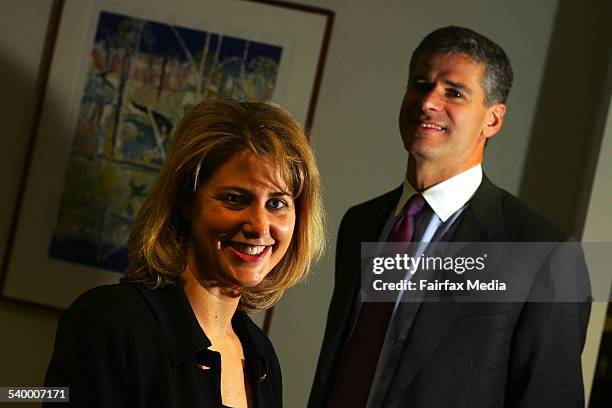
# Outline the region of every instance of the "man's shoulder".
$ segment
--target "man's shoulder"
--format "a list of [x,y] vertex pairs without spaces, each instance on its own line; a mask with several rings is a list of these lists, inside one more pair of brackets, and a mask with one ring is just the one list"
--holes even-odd
[[387,215],[397,203],[401,195],[402,188],[401,186],[368,200],[352,206],[346,211],[345,218],[368,216],[373,213],[378,213],[382,212]]
[[570,236],[561,229],[545,215],[535,209],[514,195],[503,189],[496,187],[499,193],[501,211],[503,215],[506,228],[506,233],[510,235],[510,240],[520,242],[555,242],[567,240]]

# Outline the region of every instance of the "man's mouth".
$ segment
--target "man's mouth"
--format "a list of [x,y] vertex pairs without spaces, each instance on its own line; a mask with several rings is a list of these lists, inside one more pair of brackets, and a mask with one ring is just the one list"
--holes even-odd
[[420,129],[427,131],[445,131],[447,128],[444,121],[439,121],[427,116],[418,116],[413,119],[413,123]]
[[436,130],[441,131],[445,129],[444,127],[433,123],[427,122],[429,123],[420,123],[419,126],[421,128],[428,129],[432,129]]

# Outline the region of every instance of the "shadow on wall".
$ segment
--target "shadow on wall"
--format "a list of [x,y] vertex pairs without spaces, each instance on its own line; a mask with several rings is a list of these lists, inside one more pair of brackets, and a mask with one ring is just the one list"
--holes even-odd
[[560,0],[552,36],[533,127],[519,194],[520,198],[550,218],[566,231],[577,237],[581,237],[590,195],[595,168],[606,119],[612,85],[611,67],[612,27],[609,23],[609,17],[612,13],[612,1],[600,0],[584,3],[571,0]]
[[[42,102],[42,88],[52,45],[54,41],[53,24],[49,24],[41,65],[38,70],[19,66],[9,49],[0,49],[0,82],[2,86],[4,99],[0,104],[0,115],[4,133],[0,141],[0,145],[4,158],[1,165],[2,188],[3,198],[0,228],[0,246],[2,267],[0,279],[3,279],[8,258],[13,225],[15,220],[15,209],[19,205],[18,192],[22,189],[25,178],[24,167],[30,160],[31,138],[39,108]],[[0,322],[2,329],[0,340],[0,386],[38,386],[42,384],[53,346],[54,336],[59,315],[58,311],[0,297]],[[62,102],[51,95],[52,118],[61,118]],[[40,404],[30,403],[8,404],[3,403],[2,407],[39,407]],[[51,22],[58,15],[60,2],[55,1],[51,18]]]

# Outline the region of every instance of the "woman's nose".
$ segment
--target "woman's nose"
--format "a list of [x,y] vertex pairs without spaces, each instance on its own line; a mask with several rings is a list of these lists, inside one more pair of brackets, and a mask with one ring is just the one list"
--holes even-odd
[[246,236],[252,238],[257,238],[264,237],[269,235],[269,227],[270,225],[266,209],[257,207],[258,208],[251,208],[248,212],[245,221],[243,225],[243,230]]

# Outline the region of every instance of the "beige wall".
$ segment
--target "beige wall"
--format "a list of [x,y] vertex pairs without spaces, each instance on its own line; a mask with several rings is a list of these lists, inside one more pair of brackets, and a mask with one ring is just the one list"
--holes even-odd
[[[405,161],[397,129],[397,114],[408,73],[407,66],[410,53],[421,37],[435,27],[450,24],[469,26],[490,36],[505,47],[514,66],[516,82],[509,101],[509,111],[504,129],[487,148],[486,171],[494,181],[515,194],[520,190],[527,153],[539,106],[544,72],[548,72],[547,57],[560,0],[485,0],[420,2],[400,0],[367,1],[363,0],[299,0],[300,3],[329,8],[337,13],[313,128],[313,139],[323,177],[329,221],[330,246],[327,255],[315,268],[307,283],[289,291],[277,308],[271,336],[281,360],[284,374],[286,406],[292,407],[304,406],[313,376],[332,288],[334,240],[338,224],[343,213],[349,206],[392,188],[401,182]],[[38,72],[52,4],[51,0],[0,3],[0,79],[4,97],[0,102],[0,113],[5,132],[0,140],[2,156],[0,219],[0,256],[3,256],[23,168],[36,96]],[[1,299],[0,320],[3,326],[0,342],[0,385],[40,385],[50,354],[58,313]],[[543,157],[541,166],[562,166],[554,157]],[[566,90],[581,84],[575,77]],[[560,99],[550,101],[561,105],[567,101]],[[584,72],[591,70],[587,63]]]
[[608,109],[612,79],[609,74],[612,66],[608,64],[612,42],[612,26],[609,21],[612,11],[612,1],[582,1],[560,0],[545,69],[544,79],[541,83],[529,147],[520,187],[520,197],[528,203],[557,222],[562,228],[578,237],[582,234],[599,147]]
[[[583,242],[604,242],[609,244],[612,240],[612,217],[610,217],[610,203],[612,203],[612,103],[607,110],[607,116],[597,162],[590,199],[587,210],[582,238]],[[606,313],[609,304],[605,302],[596,302],[592,304],[591,318],[589,324],[589,329],[583,354],[583,366],[585,382],[585,392],[589,396],[595,370]],[[598,284],[603,285],[609,285],[610,276],[605,277],[602,273],[600,282],[592,282],[593,287]],[[612,71],[608,70],[608,92],[612,83]],[[609,62],[612,69],[612,55],[610,55]],[[609,263],[601,266],[609,269]]]
[[[3,130],[0,139],[0,198],[0,264],[4,261],[6,247],[26,156],[39,85],[40,65],[45,43],[52,3],[52,0],[36,0],[38,1],[0,2],[0,84],[2,91],[0,102],[0,122]],[[0,323],[2,328],[0,338],[0,386],[36,385],[41,384],[52,346],[58,313],[36,307],[0,300]],[[15,406],[26,408],[35,404],[19,404]]]

